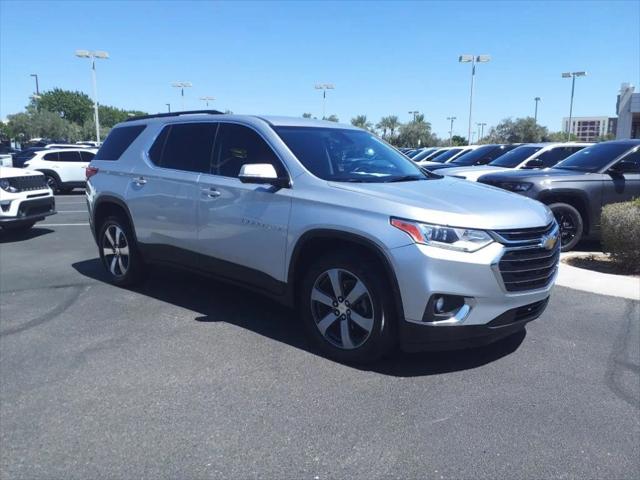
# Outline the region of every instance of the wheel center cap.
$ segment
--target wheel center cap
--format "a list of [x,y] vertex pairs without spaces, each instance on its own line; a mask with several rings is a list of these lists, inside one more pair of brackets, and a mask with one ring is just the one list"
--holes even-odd
[[341,315],[345,315],[348,310],[348,307],[343,303],[339,303],[337,309]]

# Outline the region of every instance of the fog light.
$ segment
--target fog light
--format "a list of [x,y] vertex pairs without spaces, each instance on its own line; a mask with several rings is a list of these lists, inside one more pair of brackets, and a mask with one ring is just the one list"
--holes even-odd
[[434,309],[436,314],[440,314],[444,312],[445,300],[443,296],[438,296],[437,298],[436,296],[435,307]]
[[435,294],[430,297],[423,316],[423,322],[436,323],[450,320],[460,321],[464,319],[470,310],[470,305],[467,305],[467,300],[464,296],[441,294]]

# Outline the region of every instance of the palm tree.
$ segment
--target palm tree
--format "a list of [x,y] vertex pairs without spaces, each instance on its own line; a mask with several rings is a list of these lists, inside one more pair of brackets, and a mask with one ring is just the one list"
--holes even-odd
[[366,130],[370,130],[372,127],[372,123],[368,121],[366,115],[357,115],[357,116],[351,119],[351,124],[355,126]]
[[385,117],[388,119],[387,126],[389,128],[390,132],[390,137],[393,138],[394,136],[395,131],[401,126],[401,124],[397,116],[393,115],[391,116]]
[[387,131],[389,128],[389,118],[391,117],[382,117],[380,121],[375,125],[378,130],[382,130],[382,137],[385,138],[387,133]]

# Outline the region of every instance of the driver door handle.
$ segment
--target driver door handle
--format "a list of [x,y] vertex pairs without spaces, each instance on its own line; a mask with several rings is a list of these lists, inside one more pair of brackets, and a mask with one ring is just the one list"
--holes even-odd
[[138,186],[141,186],[146,184],[147,182],[147,180],[143,177],[141,176],[136,178],[132,181]]
[[212,198],[217,198],[221,196],[221,193],[216,189],[212,187],[210,188],[206,188],[202,189],[202,191],[207,197]]

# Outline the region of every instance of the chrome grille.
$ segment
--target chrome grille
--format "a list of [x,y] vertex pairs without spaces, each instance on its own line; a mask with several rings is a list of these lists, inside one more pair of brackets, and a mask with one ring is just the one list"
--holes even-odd
[[[494,232],[498,240],[506,246],[506,250],[500,259],[498,267],[505,289],[510,292],[516,292],[540,289],[545,287],[550,283],[557,271],[561,245],[557,223],[555,221],[544,227],[513,230],[500,230]],[[553,243],[552,248],[548,247]]]
[[16,189],[21,192],[23,191],[40,190],[47,188],[46,180],[44,175],[29,175],[31,176],[12,177],[7,179],[10,185]]

